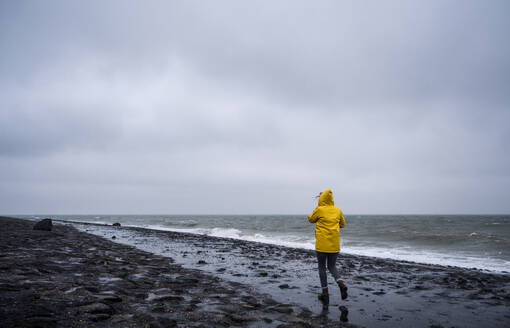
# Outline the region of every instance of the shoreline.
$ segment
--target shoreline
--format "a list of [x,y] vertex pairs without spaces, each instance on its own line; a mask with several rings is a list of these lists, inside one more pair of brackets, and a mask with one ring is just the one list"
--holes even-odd
[[[480,270],[410,262],[341,253],[337,265],[344,280],[349,287],[349,297],[345,302],[340,301],[338,288],[334,289],[330,275],[328,279],[332,301],[325,312],[316,297],[319,285],[314,251],[221,237],[129,227],[116,227],[87,223],[71,223],[65,220],[54,227],[68,229],[72,226],[100,240],[110,246],[113,235],[115,244],[130,250],[134,246],[139,250],[148,252],[157,258],[173,259],[174,264],[185,270],[192,270],[209,277],[242,286],[256,295],[265,295],[278,304],[285,304],[294,309],[305,309],[314,324],[340,324],[341,313],[339,305],[345,306],[349,312],[349,322],[360,326],[399,327],[461,326],[466,327],[505,327],[510,323],[510,317],[506,311],[510,305],[510,274],[487,272]],[[258,321],[263,327],[270,324]],[[293,314],[298,313],[303,310],[293,310]]]
[[[455,220],[445,219],[445,217],[429,218],[429,220],[437,220],[448,227],[447,231],[431,231],[437,229],[422,223],[426,221],[410,217],[407,222],[399,223],[405,218],[391,218],[389,227],[381,227],[380,220],[374,220],[367,217],[359,220],[351,219],[349,229],[342,233],[341,244],[343,253],[403,261],[480,269],[489,272],[510,272],[510,256],[508,238],[496,225],[503,224],[507,230],[510,216],[494,219],[484,218],[480,227],[471,220],[467,226],[462,224],[461,216],[456,216]],[[103,224],[110,225],[115,222],[119,222],[125,226],[140,227],[157,230],[194,233],[266,243],[277,244],[282,246],[309,249],[315,249],[315,243],[312,226],[306,222],[301,224],[302,218],[282,215],[274,217],[278,220],[272,220],[260,217],[235,217],[236,223],[230,223],[229,216],[224,217],[204,216],[203,223],[200,218],[189,216],[151,216],[147,215],[135,216],[112,216],[98,217],[73,215],[67,216],[49,216],[60,220]],[[399,229],[409,232],[400,237],[396,234]],[[273,224],[280,220],[282,224],[268,230]],[[417,220],[417,230],[408,225]],[[453,226],[458,226],[459,231],[451,231]],[[378,226],[382,233],[374,234]],[[455,242],[449,238],[444,236],[453,237]],[[262,224],[261,229],[256,229]]]
[[[349,287],[350,297],[344,302],[340,301],[338,291],[329,275],[328,280],[332,300],[327,317],[337,321],[341,314],[338,306],[345,305],[349,310],[349,322],[366,326],[389,327],[427,327],[432,325],[443,326],[480,327],[486,326],[503,327],[509,323],[505,309],[510,303],[510,275],[460,267],[425,264],[340,253],[337,266],[342,277]],[[262,293],[269,294],[279,302],[295,303],[318,315],[323,311],[316,297],[320,289],[314,251],[235,239],[179,232],[155,230],[137,227],[114,227],[106,225],[83,224],[80,229],[109,239],[116,235],[115,241],[127,245],[132,245],[150,252],[174,258],[177,263],[189,268],[196,268],[224,279],[249,285]],[[280,285],[289,285],[282,289]],[[206,262],[198,265],[198,261]]]
[[[163,228],[159,229],[152,227],[145,227],[130,225],[122,225],[123,228],[132,229],[140,229],[148,231],[161,232],[167,232],[193,236],[201,236],[218,240],[219,241],[225,239],[233,241],[241,241],[251,243],[294,249],[297,251],[310,251],[315,255],[315,251],[312,249],[298,247],[294,247],[282,244],[278,244],[268,243],[261,241],[250,240],[238,238],[218,236],[190,232],[177,229]],[[493,270],[482,268],[470,267],[466,266],[450,265],[414,261],[410,260],[387,257],[380,257],[341,251],[340,254],[349,256],[370,259],[377,259],[385,261],[392,261],[404,264],[405,263],[413,265],[422,265],[441,268],[455,268],[461,270],[475,270],[483,273],[509,275],[510,271],[500,270]],[[54,222],[58,222],[64,224],[70,223],[71,224],[96,226],[105,227],[111,227],[113,224],[94,222],[70,221],[68,220],[52,219]]]
[[348,323],[336,322],[314,315],[306,309],[292,304],[276,302],[270,296],[254,292],[250,286],[221,279],[197,269],[189,269],[177,264],[170,258],[156,255],[83,232],[67,225],[55,224],[52,231],[40,231],[32,229],[34,222],[15,218],[1,217],[0,244],[0,321],[3,327],[229,327],[321,327],[357,327]]

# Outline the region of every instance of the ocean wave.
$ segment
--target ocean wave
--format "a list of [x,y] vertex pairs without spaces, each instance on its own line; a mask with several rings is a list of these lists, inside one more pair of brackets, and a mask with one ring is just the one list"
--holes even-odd
[[[499,259],[482,258],[463,254],[448,254],[436,252],[419,250],[409,247],[405,248],[391,247],[374,247],[363,245],[354,246],[347,243],[341,247],[343,253],[399,260],[410,261],[419,263],[445,265],[455,266],[467,268],[475,268],[498,272],[510,270],[510,262]],[[151,229],[198,234],[224,238],[230,238],[262,243],[278,245],[287,247],[307,249],[315,249],[315,240],[297,235],[269,235],[261,233],[250,233],[234,228],[222,228],[218,227],[214,228],[173,228],[157,226],[150,226]]]
[[314,249],[315,245],[315,241],[311,239],[300,236],[284,235],[278,235],[272,236],[260,233],[252,233],[244,232],[238,229],[232,228],[222,228],[218,227],[212,228],[174,228],[155,225],[151,225],[146,228],[157,230],[171,231],[205,235],[216,237],[237,239],[255,242],[278,245],[287,247],[309,249]]
[[459,253],[455,254],[449,254],[411,249],[386,248],[376,247],[344,247],[343,251],[349,254],[383,258],[429,264],[434,264],[446,266],[454,266],[468,268],[474,268],[492,271],[501,272],[510,270],[510,261],[506,261],[501,259],[491,258],[482,258]]

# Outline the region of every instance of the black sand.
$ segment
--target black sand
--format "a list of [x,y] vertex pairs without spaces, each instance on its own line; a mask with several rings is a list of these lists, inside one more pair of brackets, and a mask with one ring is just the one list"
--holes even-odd
[[[348,310],[348,322],[369,327],[510,327],[510,277],[508,273],[496,274],[476,270],[380,259],[342,254],[338,262],[339,269],[349,288],[350,296],[345,302],[340,300],[338,288],[330,281],[331,305],[324,309],[315,297],[319,289],[314,252],[246,241],[181,233],[156,231],[147,229],[81,224],[73,225],[80,229],[102,236],[106,239],[78,232],[69,226],[56,225],[52,233],[30,231],[33,222],[5,219],[0,221],[8,229],[2,229],[0,267],[0,320],[11,326],[40,322],[58,326],[145,326],[261,326],[345,326],[339,305]],[[117,243],[131,244],[150,253],[145,252]],[[109,242],[115,236],[116,243]]]

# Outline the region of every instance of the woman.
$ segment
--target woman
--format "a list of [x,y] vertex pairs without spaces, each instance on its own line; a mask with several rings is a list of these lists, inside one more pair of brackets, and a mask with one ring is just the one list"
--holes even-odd
[[327,189],[319,195],[318,205],[313,212],[308,218],[309,222],[316,224],[316,250],[318,262],[319,275],[323,293],[319,295],[319,299],[326,304],[329,304],[329,296],[327,282],[326,264],[330,272],[333,276],[339,287],[341,292],[341,296],[343,300],[347,298],[347,288],[344,283],[340,278],[336,266],[336,261],[340,248],[340,228],[345,228],[345,218],[342,212],[338,207],[334,206],[333,194],[331,189]]

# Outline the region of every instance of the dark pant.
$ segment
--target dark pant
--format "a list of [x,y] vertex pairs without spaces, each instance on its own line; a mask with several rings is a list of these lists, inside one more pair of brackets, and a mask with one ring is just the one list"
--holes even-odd
[[317,254],[319,274],[320,279],[322,288],[327,288],[327,282],[326,263],[328,269],[336,281],[338,281],[340,276],[336,268],[336,261],[339,253],[326,253],[317,251],[316,254]]

